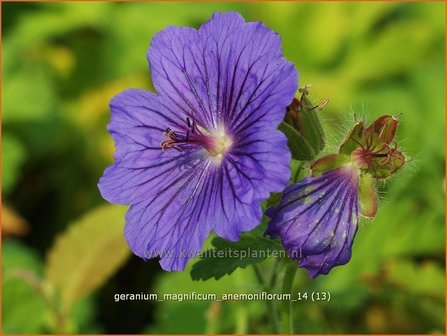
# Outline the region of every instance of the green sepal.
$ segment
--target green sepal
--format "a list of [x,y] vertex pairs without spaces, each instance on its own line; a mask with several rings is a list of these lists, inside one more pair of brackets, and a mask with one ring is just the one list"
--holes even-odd
[[318,176],[326,172],[340,167],[349,163],[350,163],[350,156],[343,154],[330,154],[319,159],[314,162],[310,165],[311,173],[312,171],[312,176]]
[[361,174],[359,178],[360,179],[359,184],[359,195],[361,215],[369,219],[373,219],[377,213],[378,205],[378,197],[377,193],[374,179],[369,175],[365,174]]
[[287,138],[287,144],[289,149],[291,153],[292,159],[299,160],[308,160],[310,147],[306,142],[306,140],[290,125],[282,121],[278,128],[280,131],[284,133]]
[[388,115],[384,115],[375,120],[369,127],[365,127],[365,121],[360,121],[355,124],[346,140],[343,143],[340,148],[339,152],[349,155],[355,150],[360,147],[371,148],[372,150],[382,148],[385,144],[388,145],[393,141],[399,122],[394,116]]
[[356,123],[351,130],[349,134],[345,140],[340,147],[339,152],[339,153],[347,155],[349,155],[355,150],[361,146],[364,146],[363,132],[365,128],[364,127],[364,122],[362,121]]
[[[389,158],[380,158],[371,160],[370,165],[357,165],[364,172],[369,174],[377,179],[383,179],[387,178],[391,176],[395,173],[405,164],[406,160],[404,155],[400,151],[396,149],[393,153]],[[358,161],[356,158],[360,151],[356,149],[351,155],[351,159],[354,164]]]
[[367,128],[364,121],[357,122],[340,148],[339,153],[349,155],[353,164],[364,173],[367,173],[377,179],[383,179],[391,176],[404,165],[406,160],[404,155],[397,147],[397,143],[393,141],[399,122],[396,117],[389,115],[383,115],[370,124]]
[[291,173],[289,184],[292,184],[297,182],[303,178],[304,178],[305,172],[305,168],[306,164],[302,161],[297,161],[299,160],[292,159],[290,163]]
[[325,138],[323,129],[317,113],[319,107],[312,104],[308,97],[308,92],[306,88],[299,90],[302,94],[300,99],[294,98],[292,104],[287,108],[287,112],[284,121],[280,124],[279,129],[288,137],[288,145],[294,159],[302,161],[311,161],[319,154],[324,147],[325,143]]

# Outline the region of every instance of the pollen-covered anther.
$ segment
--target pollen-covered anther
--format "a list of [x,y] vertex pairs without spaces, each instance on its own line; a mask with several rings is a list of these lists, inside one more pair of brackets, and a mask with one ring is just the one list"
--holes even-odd
[[167,139],[160,142],[160,146],[163,151],[170,148],[174,148],[180,151],[181,149],[175,144],[179,141],[176,139],[176,135],[174,131],[173,130],[168,128],[165,132],[162,133]]

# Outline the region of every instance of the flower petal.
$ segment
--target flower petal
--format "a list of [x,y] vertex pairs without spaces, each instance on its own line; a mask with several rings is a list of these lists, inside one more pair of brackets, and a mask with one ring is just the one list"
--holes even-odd
[[108,129],[115,141],[116,150],[114,155],[115,159],[115,164],[107,168],[98,185],[103,197],[112,203],[131,204],[145,199],[151,191],[157,191],[156,184],[176,174],[187,165],[189,161],[200,155],[198,150],[195,156],[190,153],[181,153],[174,150],[163,152],[159,144],[163,139],[162,133],[165,129],[166,124],[174,125],[182,123],[181,117],[170,111],[160,99],[152,93],[143,90],[131,89],[123,92],[112,99],[110,105],[112,113]]
[[259,204],[244,204],[238,200],[238,195],[232,190],[232,182],[220,171],[224,166],[217,167],[213,165],[211,161],[201,161],[198,165],[173,181],[167,181],[164,187],[145,201],[132,205],[127,215],[125,234],[129,245],[135,254],[146,259],[161,256],[160,264],[164,270],[171,271],[175,270],[182,271],[189,260],[197,255],[213,227],[218,235],[230,240],[237,240],[241,231],[248,231],[258,224],[261,218],[261,208]]
[[292,100],[297,88],[297,74],[294,66],[282,57],[279,36],[260,23],[246,23],[238,13],[230,12],[216,14],[197,31],[189,28],[168,27],[153,38],[148,55],[154,85],[160,95],[165,96],[186,115],[192,118],[208,130],[217,128],[221,123],[234,132],[261,123],[276,127],[284,117],[286,108]]
[[[128,90],[114,98],[111,103],[112,119],[108,128],[116,143],[115,163],[106,170],[98,185],[103,197],[112,202],[132,205],[126,217],[126,239],[133,252],[143,258],[161,257],[160,263],[165,270],[182,270],[187,262],[201,249],[204,240],[213,229],[220,237],[237,241],[241,232],[250,230],[260,223],[262,214],[260,202],[273,191],[280,191],[288,184],[290,155],[284,135],[276,129],[297,89],[297,74],[293,66],[282,57],[279,36],[260,23],[246,23],[238,13],[216,14],[197,31],[190,28],[169,27],[155,36],[148,51],[153,83],[159,95],[137,90]],[[196,128],[202,135],[211,137],[223,130],[231,141],[231,148],[219,154],[209,152],[198,142],[183,140],[183,147],[166,146],[166,151],[161,150],[160,144],[167,126],[173,132],[187,134]]]
[[[275,129],[270,129],[266,127],[258,128],[254,127],[243,133],[242,139],[235,143],[234,147],[229,156],[229,162],[239,174],[234,179],[247,184],[247,189],[241,193],[248,197],[248,187],[256,191],[255,196],[258,199],[264,199],[268,198],[270,192],[281,192],[287,184],[290,177],[290,166],[291,154],[287,147],[287,140],[283,133]],[[250,198],[246,201],[251,202],[255,198]]]
[[359,214],[358,179],[358,172],[354,169],[343,167],[325,173],[316,177],[309,177],[287,188],[279,205],[267,211],[267,215],[272,218],[266,233],[273,237],[280,237],[283,245],[288,252],[291,258],[297,260],[300,266],[308,270],[312,279],[320,274],[327,274],[333,267],[347,263],[350,259],[352,243],[357,230]]

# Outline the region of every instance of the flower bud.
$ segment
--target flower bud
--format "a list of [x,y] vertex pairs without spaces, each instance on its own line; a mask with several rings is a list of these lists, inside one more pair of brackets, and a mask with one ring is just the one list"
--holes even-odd
[[292,157],[297,160],[304,161],[311,161],[319,154],[324,147],[325,143],[325,138],[322,126],[316,111],[320,110],[327,104],[328,100],[324,100],[321,104],[317,105],[312,104],[308,97],[308,86],[298,90],[301,94],[300,99],[294,98],[291,104],[287,109],[286,115],[284,121],[278,128],[288,137],[288,145],[292,153]]

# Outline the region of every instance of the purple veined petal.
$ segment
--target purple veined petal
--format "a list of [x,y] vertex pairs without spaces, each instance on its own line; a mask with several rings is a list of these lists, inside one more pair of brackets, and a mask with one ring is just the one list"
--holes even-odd
[[206,197],[203,197],[204,188],[208,186],[207,180],[211,169],[209,162],[202,162],[194,169],[189,170],[175,179],[165,181],[163,186],[153,195],[146,200],[132,205],[126,216],[125,236],[130,247],[135,254],[145,259],[149,259],[160,256],[162,267],[166,270],[182,270],[189,259],[193,258],[200,249],[204,240],[208,235],[211,229],[211,223],[200,222],[200,215],[208,209],[201,203],[206,201]]
[[276,128],[284,116],[287,105],[292,101],[297,87],[297,73],[292,64],[283,59],[279,36],[260,23],[246,23],[238,13],[216,14],[198,30],[170,26],[156,35],[151,44],[148,54],[153,82],[158,95],[139,90],[127,90],[111,100],[112,118],[108,128],[116,144],[115,163],[106,169],[98,185],[103,197],[111,202],[131,205],[126,218],[125,236],[133,252],[143,258],[160,257],[160,263],[165,270],[182,270],[187,262],[201,249],[204,240],[213,229],[218,236],[234,241],[238,240],[241,232],[249,231],[259,224],[262,216],[261,201],[269,197],[269,193],[284,190],[290,175],[290,154],[285,136]]
[[271,220],[266,233],[274,238],[279,237],[286,250],[291,258],[298,261],[299,267],[306,267],[312,279],[321,274],[328,274],[333,267],[345,264],[350,260],[352,243],[358,227],[359,211],[358,180],[359,182],[358,170],[346,166],[325,173],[319,176],[306,178],[286,189],[279,205],[266,211]]
[[259,198],[263,199],[268,198],[270,192],[281,192],[288,183],[290,176],[290,165],[291,156],[290,152],[287,148],[287,139],[282,132],[264,127],[260,128],[254,127],[242,133],[241,137],[235,144],[229,156],[228,163],[234,167],[239,173],[240,179],[251,184],[251,188],[257,191]]
[[164,130],[163,125],[180,125],[185,122],[178,115],[166,108],[157,96],[152,93],[143,90],[131,89],[123,92],[112,99],[110,103],[112,113],[108,129],[115,141],[115,164],[106,169],[98,184],[102,196],[110,202],[128,205],[145,199],[153,191],[158,190],[157,185],[162,181],[173,178],[203,156],[203,151],[199,147],[193,152],[161,151],[160,142],[164,139],[162,134]]
[[189,260],[195,257],[201,250],[204,241],[213,228],[218,235],[233,241],[238,240],[240,232],[249,230],[259,223],[262,215],[259,202],[252,204],[244,204],[238,200],[238,195],[232,191],[231,181],[227,180],[221,172],[222,166],[217,168],[209,161],[203,161],[199,166],[173,181],[166,182],[165,187],[145,201],[132,205],[126,217],[126,225],[125,234],[129,245],[135,254],[145,259],[160,257],[160,263],[163,269],[169,271],[182,271]]
[[276,128],[285,115],[285,109],[290,103],[297,89],[297,73],[293,65],[285,60],[282,55],[279,35],[273,32],[261,23],[246,23],[238,13],[230,12],[228,13],[217,13],[197,31],[191,28],[175,27],[170,26],[155,36],[148,51],[148,58],[155,88],[181,111],[195,120],[203,127],[209,130],[214,129],[223,124],[229,132],[236,133],[243,129],[266,124]]

